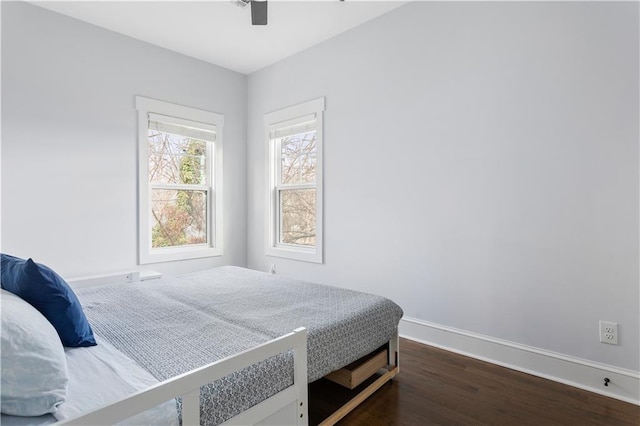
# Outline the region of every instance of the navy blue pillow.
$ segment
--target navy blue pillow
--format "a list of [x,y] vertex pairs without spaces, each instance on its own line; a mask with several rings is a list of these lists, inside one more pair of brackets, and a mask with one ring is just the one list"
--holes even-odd
[[71,347],[96,346],[95,338],[77,297],[67,283],[56,273],[46,266],[34,262],[30,258],[26,260],[0,253],[0,280],[2,288],[17,295],[32,305],[46,317],[56,330],[64,346]]

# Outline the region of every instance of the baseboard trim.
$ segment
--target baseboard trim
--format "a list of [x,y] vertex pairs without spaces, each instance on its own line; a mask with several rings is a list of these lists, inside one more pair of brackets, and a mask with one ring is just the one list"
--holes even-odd
[[[405,338],[526,373],[627,402],[640,405],[640,372],[620,368],[542,349],[495,338],[417,319],[404,317],[400,322],[399,335]],[[604,386],[604,377],[610,378],[609,386]]]

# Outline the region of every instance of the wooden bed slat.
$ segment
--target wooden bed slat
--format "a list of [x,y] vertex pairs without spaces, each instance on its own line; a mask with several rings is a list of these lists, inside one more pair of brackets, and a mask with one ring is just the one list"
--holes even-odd
[[358,386],[374,374],[379,370],[387,365],[388,353],[386,349],[383,350],[363,358],[341,369],[328,374],[325,378],[352,390]]
[[333,426],[381,387],[396,376],[398,372],[398,367],[394,367],[381,376],[339,409],[321,423],[319,426]]

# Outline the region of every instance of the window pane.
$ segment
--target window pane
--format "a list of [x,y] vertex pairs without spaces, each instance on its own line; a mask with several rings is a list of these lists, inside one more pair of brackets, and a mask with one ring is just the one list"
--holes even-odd
[[206,177],[206,146],[207,142],[165,132],[149,129],[149,182],[154,183],[185,184],[207,184]]
[[151,219],[152,229],[152,248],[171,247],[207,243],[207,191],[201,191],[156,189],[152,189],[152,215]]
[[315,183],[316,179],[316,130],[287,137],[281,139],[281,184]]
[[280,243],[307,246],[315,246],[316,238],[315,222],[316,220],[316,189],[295,189],[291,190],[279,190],[280,212]]

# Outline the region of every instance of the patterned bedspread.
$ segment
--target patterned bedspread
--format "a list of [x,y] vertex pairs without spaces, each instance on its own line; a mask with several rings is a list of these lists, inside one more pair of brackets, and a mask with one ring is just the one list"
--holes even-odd
[[[159,380],[167,379],[286,334],[299,327],[306,327],[308,332],[308,378],[311,382],[358,359],[381,346],[391,338],[402,315],[402,309],[390,300],[374,295],[296,280],[237,267],[225,266],[168,279],[138,283],[134,285],[111,285],[78,289],[77,293],[95,333],[137,362]],[[293,383],[292,354],[283,354],[224,378],[201,390],[201,418],[206,425],[219,424],[283,389]]]

